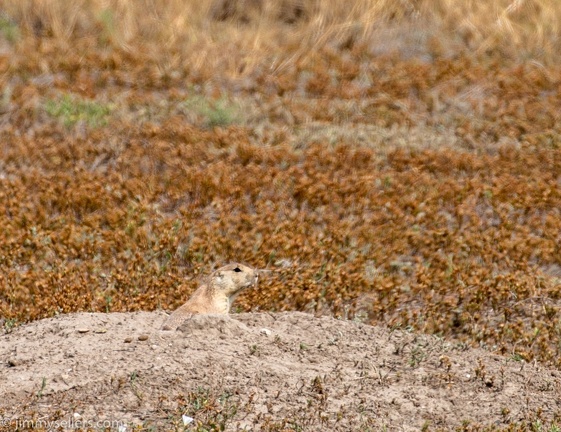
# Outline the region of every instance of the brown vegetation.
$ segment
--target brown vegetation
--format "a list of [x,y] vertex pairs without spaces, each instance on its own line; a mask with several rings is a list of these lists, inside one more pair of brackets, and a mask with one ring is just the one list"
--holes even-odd
[[3,1],[0,8],[0,314],[6,326],[72,311],[127,311],[177,308],[196,287],[198,274],[231,259],[279,271],[239,299],[240,310],[307,310],[434,333],[529,360],[534,359],[560,367],[561,227],[560,73],[559,56],[561,5],[552,0],[478,2],[357,0],[352,3],[314,0],[178,1]]

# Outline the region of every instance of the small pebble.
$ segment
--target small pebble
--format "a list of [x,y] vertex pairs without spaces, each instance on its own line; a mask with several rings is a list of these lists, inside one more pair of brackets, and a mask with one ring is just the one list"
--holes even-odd
[[144,334],[142,334],[138,336],[138,340],[140,341],[144,341],[148,340],[149,336],[150,335]]
[[87,328],[80,328],[76,330],[79,332],[77,333],[85,333],[89,332],[89,329]]
[[132,342],[132,338],[130,337],[128,337],[124,339],[125,344],[126,343],[130,343]]

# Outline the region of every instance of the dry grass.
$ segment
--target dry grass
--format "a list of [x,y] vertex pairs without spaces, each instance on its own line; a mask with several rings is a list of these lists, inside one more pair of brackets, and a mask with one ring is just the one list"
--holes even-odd
[[[216,263],[236,259],[258,266],[279,267],[280,277],[265,282],[260,291],[241,298],[240,309],[317,310],[394,326],[407,326],[560,366],[559,328],[561,197],[559,190],[561,166],[558,52],[561,6],[556,1],[355,1],[351,7],[337,1],[92,1],[3,1],[0,25],[0,199],[0,314],[10,324],[76,310],[114,311],[176,307],[196,285],[196,276]],[[57,101],[75,101],[75,106],[58,109]]]
[[76,2],[25,0],[21,1],[8,0],[3,3],[4,13],[19,26],[23,39],[29,42],[46,37],[56,42],[56,48],[71,51],[85,46],[119,50],[131,56],[149,59],[157,64],[160,73],[167,74],[187,66],[191,71],[206,76],[211,71],[220,70],[223,78],[251,74],[264,69],[272,73],[313,63],[319,51],[327,47],[352,47],[364,45],[391,45],[394,41],[382,30],[400,28],[406,25],[420,27],[422,38],[438,40],[444,37],[451,39],[453,47],[480,53],[498,50],[514,59],[531,55],[541,62],[557,62],[561,6],[553,0],[524,0],[485,2],[439,0],[421,1],[355,0],[350,4],[337,1],[301,0],[207,0],[196,2],[173,0],[158,2],[143,0],[132,2],[124,0],[81,0]]

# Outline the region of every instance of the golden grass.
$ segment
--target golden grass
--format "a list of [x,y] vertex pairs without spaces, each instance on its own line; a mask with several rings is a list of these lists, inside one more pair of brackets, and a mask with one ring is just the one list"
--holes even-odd
[[203,0],[196,2],[170,0],[158,2],[150,0],[80,0],[72,3],[59,0],[7,0],[3,2],[3,12],[20,25],[24,40],[48,37],[57,41],[57,49],[81,48],[87,39],[89,44],[100,45],[156,60],[163,74],[186,65],[192,70],[204,74],[209,70],[219,71],[222,76],[236,77],[264,69],[272,73],[312,62],[319,50],[329,46],[392,45],[382,30],[405,25],[419,26],[425,37],[437,40],[445,47],[449,45],[451,50],[469,50],[483,54],[497,49],[514,59],[531,56],[542,62],[558,62],[559,27],[561,7],[555,0],[518,0],[487,2],[440,0],[411,1],[357,0],[350,2],[310,0],[248,0],[244,1],[222,0]]
[[0,313],[7,318],[23,321],[75,310],[130,310],[177,306],[196,284],[195,275],[216,263],[238,258],[256,266],[286,266],[279,279],[266,282],[262,291],[241,299],[241,308],[318,310],[345,316],[367,315],[371,322],[408,326],[559,364],[558,317],[559,215],[559,119],[557,55],[559,6],[554,2],[355,1],[350,7],[338,1],[219,2],[147,1],[5,1],[2,12],[18,29],[18,39],[3,40],[0,61],[2,92],[2,192],[6,211],[2,213]]

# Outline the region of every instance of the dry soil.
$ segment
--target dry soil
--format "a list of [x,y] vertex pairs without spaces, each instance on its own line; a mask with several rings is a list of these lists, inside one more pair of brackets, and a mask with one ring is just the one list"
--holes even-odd
[[246,313],[227,316],[195,316],[175,332],[157,330],[166,316],[164,312],[137,312],[133,313],[76,313],[33,322],[0,335],[0,422],[6,429],[56,426],[93,428],[110,425],[117,431],[156,427],[160,430],[221,430],[320,430],[374,430],[403,431],[463,428],[476,424],[491,427],[539,417],[545,421],[551,420],[560,407],[561,378],[559,372],[539,365],[448,342],[442,338],[302,313]]

